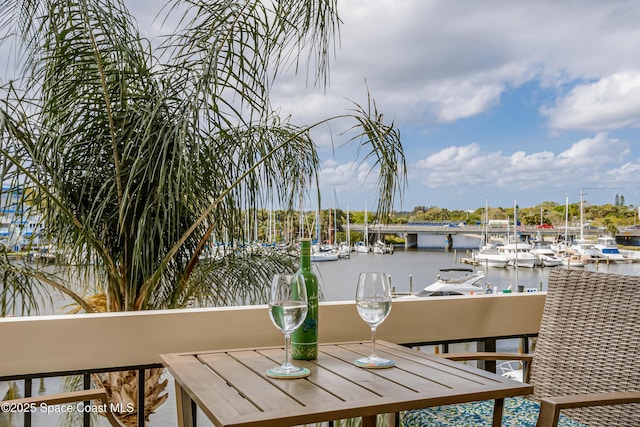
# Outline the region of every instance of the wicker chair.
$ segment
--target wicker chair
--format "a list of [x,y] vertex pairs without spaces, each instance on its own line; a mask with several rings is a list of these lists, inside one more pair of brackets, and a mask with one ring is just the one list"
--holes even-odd
[[123,424],[119,422],[110,409],[106,391],[104,388],[94,389],[40,396],[16,399],[4,401],[0,402],[0,413],[13,411],[24,412],[24,410],[19,408],[33,407],[40,408],[44,405],[50,406],[87,401],[94,401],[101,409],[96,411],[102,414],[112,427],[123,427]]
[[[557,267],[549,273],[548,290],[538,339],[533,357],[523,357],[531,360],[530,368],[524,378],[535,386],[532,400],[505,401],[504,425],[529,426],[547,427],[559,425],[618,426],[640,427],[640,276],[626,276]],[[452,410],[451,406],[410,411],[403,415],[403,424],[439,426],[484,425],[460,416],[475,405],[466,403]],[[484,353],[476,357],[465,355],[450,357],[459,360],[477,359],[514,360],[513,356],[501,354],[490,356]],[[483,402],[489,410],[487,426],[491,424],[491,402]],[[524,411],[537,411],[539,406],[540,414],[523,414]]]

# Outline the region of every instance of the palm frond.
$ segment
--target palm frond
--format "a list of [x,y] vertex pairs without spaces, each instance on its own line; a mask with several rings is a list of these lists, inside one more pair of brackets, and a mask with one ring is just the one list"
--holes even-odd
[[[335,0],[293,1],[172,1],[165,10],[182,14],[176,32],[158,49],[140,35],[122,0],[80,0],[74,1],[0,0],[0,22],[7,38],[12,31],[22,40],[24,78],[1,89],[0,119],[2,166],[0,177],[7,186],[3,198],[16,189],[23,192],[20,202],[30,214],[41,217],[41,237],[64,253],[69,268],[83,277],[78,282],[95,281],[94,294],[104,293],[108,311],[114,311],[262,301],[265,278],[276,269],[290,267],[294,261],[243,254],[212,261],[204,256],[217,236],[230,235],[229,243],[237,248],[246,240],[244,225],[249,214],[270,205],[288,211],[318,182],[319,159],[309,132],[316,124],[304,126],[281,120],[271,109],[269,94],[273,80],[285,67],[299,67],[304,58],[318,85],[326,83],[331,45],[339,26]],[[380,172],[381,207],[387,210],[399,190],[398,179],[405,172],[398,131],[383,121],[370,99],[368,109],[356,108],[351,116],[358,122],[360,148],[375,159],[374,169]],[[66,293],[88,312],[96,309],[81,291],[54,277],[33,275],[37,282]]]

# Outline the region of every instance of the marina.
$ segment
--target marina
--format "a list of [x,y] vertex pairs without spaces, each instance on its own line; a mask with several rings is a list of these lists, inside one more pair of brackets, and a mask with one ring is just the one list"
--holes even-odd
[[[396,248],[393,255],[379,255],[371,253],[360,253],[352,252],[350,258],[334,262],[314,263],[313,268],[318,276],[325,301],[337,301],[354,300],[355,288],[359,271],[383,271],[391,276],[392,286],[399,292],[417,292],[435,281],[441,269],[467,266],[461,261],[472,256],[472,250],[415,249]],[[477,265],[476,270],[485,270],[485,276],[482,281],[485,287],[487,284],[501,292],[510,288],[515,292],[519,287],[546,290],[547,277],[551,268],[564,268],[562,267],[528,268],[483,268]],[[585,269],[622,274],[640,274],[640,263],[626,263],[622,264],[602,262],[586,264]]]

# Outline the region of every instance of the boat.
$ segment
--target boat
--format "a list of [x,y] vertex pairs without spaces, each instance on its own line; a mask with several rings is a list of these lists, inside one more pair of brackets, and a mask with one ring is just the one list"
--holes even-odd
[[618,248],[615,238],[611,236],[600,236],[597,242],[594,246],[596,250],[600,251],[600,257],[604,259],[609,262],[623,263],[630,262],[628,258],[621,254]]
[[371,251],[371,247],[366,244],[366,243],[362,241],[359,241],[354,244],[354,248],[356,252],[361,253],[367,253]]
[[585,257],[590,261],[594,261],[601,258],[601,252],[596,249],[594,244],[587,241],[583,239],[576,239],[567,250],[568,253],[578,255]]
[[485,207],[482,230],[482,242],[480,248],[474,254],[474,261],[481,265],[485,265],[485,268],[489,267],[498,268],[504,268],[509,264],[509,260],[505,254],[498,252],[496,246],[490,243],[489,239],[487,226],[489,222],[488,217],[488,200]]
[[427,286],[421,291],[417,293],[403,296],[402,298],[417,298],[439,296],[468,295],[484,294],[484,290],[482,286],[477,284],[485,277],[485,271],[475,271],[470,268],[446,268],[439,271],[443,273],[465,273],[454,277],[444,278],[439,274],[435,282]]
[[503,377],[511,379],[520,382],[524,382],[524,378],[523,367],[522,363],[518,361],[506,361],[501,363],[496,366],[496,372]]
[[497,246],[498,252],[503,254],[508,258],[511,265],[519,267],[530,268],[536,267],[537,259],[531,251],[533,247],[529,244],[524,242],[510,242]]
[[313,252],[310,256],[311,262],[337,261],[339,258],[339,256],[337,252],[329,251],[331,252]]
[[538,265],[544,267],[553,267],[558,266],[563,264],[563,259],[555,253],[551,247],[547,246],[538,245],[538,246],[533,247],[531,251],[538,260]]
[[387,245],[383,242],[379,240],[378,240],[374,243],[373,248],[373,252],[376,254],[392,254],[393,252],[393,248],[391,245]]
[[338,247],[338,254],[339,258],[349,258],[352,250],[351,246],[346,242],[341,242]]
[[585,267],[590,261],[589,257],[578,254],[571,254],[567,253],[567,254],[561,256],[563,265],[570,267]]
[[324,244],[315,244],[311,245],[311,251],[310,258],[312,262],[335,261],[339,259],[339,253],[337,248],[330,244],[326,243]]
[[509,264],[509,260],[505,254],[498,252],[496,246],[492,245],[483,245],[474,255],[476,261],[481,265],[486,267],[501,268],[505,268]]

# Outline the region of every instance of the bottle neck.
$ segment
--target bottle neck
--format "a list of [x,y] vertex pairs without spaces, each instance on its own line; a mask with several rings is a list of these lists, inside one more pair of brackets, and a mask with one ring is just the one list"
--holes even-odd
[[310,253],[311,249],[310,245],[310,241],[301,241],[300,250],[300,265],[301,269],[308,270],[310,270],[311,263],[310,260]]

